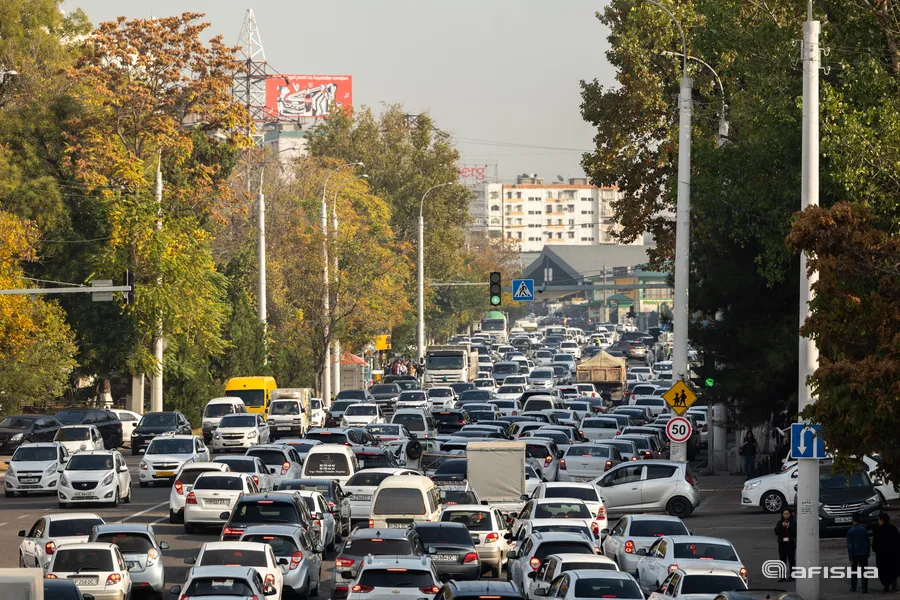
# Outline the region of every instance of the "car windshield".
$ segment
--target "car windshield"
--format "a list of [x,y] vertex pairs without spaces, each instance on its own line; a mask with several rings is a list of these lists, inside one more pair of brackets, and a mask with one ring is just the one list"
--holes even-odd
[[505,375],[512,374],[518,374],[519,368],[519,363],[497,363],[494,367],[494,374],[501,374]]
[[243,483],[240,476],[214,475],[205,475],[196,479],[193,488],[195,490],[203,490],[207,489],[218,490],[239,491],[243,491]]
[[270,544],[276,557],[284,557],[291,556],[300,549],[294,539],[288,536],[269,535],[259,534],[250,534],[242,537],[240,541]]
[[464,365],[464,356],[462,353],[440,352],[429,352],[426,356],[426,369],[431,370],[449,370],[462,369]]
[[254,460],[243,457],[219,457],[214,460],[214,462],[227,464],[232,472],[255,473],[256,471],[256,464]]
[[267,567],[266,553],[261,550],[249,550],[242,548],[240,549],[219,549],[207,550],[203,552],[197,564],[199,566],[234,566],[259,567]]
[[539,429],[534,431],[533,430],[531,437],[550,439],[554,441],[555,443],[563,445],[569,444],[571,440],[564,432],[556,430]]
[[[342,401],[335,401],[332,405],[330,409],[332,413],[342,413],[350,406],[358,403],[358,400],[344,400]],[[363,397],[359,399],[364,399]]]
[[52,571],[59,573],[107,572],[114,571],[112,553],[109,549],[82,549],[77,547],[69,549],[62,548],[57,550],[52,566]]
[[[18,416],[4,418],[0,424],[0,428],[5,428],[9,429],[22,430],[27,429],[36,419],[36,417]],[[77,422],[81,422],[80,413]]]
[[123,554],[147,554],[154,546],[148,534],[141,532],[108,532],[97,535],[94,541],[104,543],[111,543],[117,545]]
[[251,449],[247,451],[246,455],[260,458],[266,466],[279,466],[289,461],[285,456],[284,452],[272,449]]
[[704,542],[679,542],[674,544],[674,559],[683,559],[716,560],[736,562],[738,559],[732,546],[728,544]]
[[594,517],[583,502],[561,502],[543,503],[539,504],[535,507],[534,518],[585,518],[590,519]]
[[684,576],[681,588],[680,595],[695,594],[706,594],[711,596],[719,594],[724,590],[737,590],[746,589],[742,579],[736,575],[722,575],[698,574]]
[[410,555],[412,549],[410,543],[407,539],[385,539],[381,538],[361,539],[351,539],[346,542],[341,554],[355,556],[365,556],[371,554],[377,556],[382,555],[398,555],[403,556]]
[[633,520],[630,526],[628,535],[635,537],[657,537],[677,535],[690,535],[689,531],[681,521],[661,520]]
[[153,428],[164,427],[175,427],[177,423],[175,414],[150,414],[144,416],[138,424],[139,427],[149,427]]
[[459,400],[462,402],[483,402],[491,400],[492,395],[490,391],[476,390],[468,390],[460,393]]
[[358,583],[362,586],[396,588],[429,588],[435,585],[434,577],[430,571],[420,569],[416,570],[403,568],[391,568],[389,569],[365,569],[360,576]]
[[592,502],[597,502],[599,498],[597,491],[593,486],[589,488],[585,487],[555,487],[546,487],[544,495],[547,498],[572,498]]
[[240,414],[233,415],[228,415],[222,418],[219,427],[222,428],[249,428],[256,427],[257,419],[256,415]]
[[497,394],[523,394],[525,390],[524,386],[520,385],[503,385],[498,388]]
[[265,406],[265,391],[257,389],[246,389],[244,390],[226,390],[226,395],[239,398],[243,401],[244,405],[249,408],[260,408]]
[[595,429],[618,429],[618,424],[616,421],[609,419],[585,419],[582,424],[582,428]]
[[350,466],[346,455],[335,453],[315,453],[307,456],[307,458],[304,469],[305,474],[311,476],[323,476],[325,477],[336,476],[350,475]]
[[425,392],[421,391],[403,391],[398,398],[398,402],[423,402],[427,400],[427,396]]
[[392,419],[392,423],[399,424],[406,426],[408,430],[413,432],[418,431],[426,431],[426,426],[425,419],[420,414],[404,413],[397,413]]
[[184,591],[183,596],[191,598],[206,596],[232,596],[240,598],[245,598],[255,596],[254,591],[250,584],[244,579],[236,579],[233,577],[222,577],[218,578],[194,578]]
[[552,458],[550,450],[547,446],[542,445],[538,444],[526,444],[526,456],[529,458],[544,458],[548,456]]
[[150,444],[146,451],[146,455],[161,454],[193,454],[194,443],[192,439],[172,439],[156,438]]
[[493,529],[491,516],[489,511],[485,510],[451,510],[453,511],[444,510],[440,520],[446,522],[461,523],[470,531],[490,531]]
[[351,477],[346,483],[346,487],[376,487],[380,485],[383,480],[392,475],[391,473],[379,472],[367,472],[361,471]]
[[608,458],[610,455],[610,450],[608,446],[599,444],[595,445],[591,444],[592,445],[583,445],[573,446],[569,448],[566,454],[566,458],[576,457],[580,456],[585,457]]
[[87,427],[78,427],[66,428],[68,427],[59,429],[54,437],[54,441],[82,441],[90,439],[90,429]]
[[374,436],[396,435],[400,435],[401,430],[399,425],[385,424],[370,424],[365,426],[365,429],[370,432]]
[[430,398],[441,398],[452,397],[454,393],[452,389],[448,388],[431,388],[427,393]]
[[315,441],[304,442],[298,441],[292,441],[285,444],[295,449],[299,454],[305,454],[309,452],[311,448],[319,444]]
[[377,407],[372,404],[355,404],[348,407],[344,413],[344,416],[375,416],[377,413]]
[[586,541],[582,542],[574,541],[556,541],[552,542],[545,542],[539,545],[535,552],[534,557],[542,560],[550,555],[557,554],[588,554],[595,555],[595,549]]
[[81,518],[75,519],[51,520],[49,530],[47,537],[53,538],[89,536],[94,526],[103,524],[103,520],[98,517],[96,518]]
[[112,455],[104,454],[98,455],[77,453],[72,456],[66,466],[66,471],[108,471],[113,469],[113,459]]
[[367,398],[365,390],[341,390],[336,397],[336,401],[347,400],[363,400]]
[[397,393],[399,396],[399,389],[397,385],[393,384],[386,384],[382,385],[375,385],[370,388],[370,392],[374,395],[375,394],[382,394]]
[[424,545],[441,544],[450,544],[474,547],[472,539],[468,531],[463,527],[436,526],[430,525],[431,526],[417,527],[416,531]]
[[372,509],[373,514],[382,515],[419,515],[425,513],[425,501],[423,493],[419,489],[386,488],[378,492]]
[[299,402],[297,401],[273,401],[269,410],[270,415],[299,415],[301,414]]
[[820,473],[820,489],[860,488],[870,487],[871,483],[868,477],[865,473],[859,472],[852,473],[849,477],[844,473],[832,473],[829,471]]
[[216,404],[211,404],[207,405],[204,411],[204,417],[213,418],[221,417],[225,415],[235,413],[234,405],[230,403],[218,403]]
[[47,446],[41,447],[31,447],[26,445],[18,448],[12,457],[11,462],[27,462],[31,461],[36,462],[55,461],[58,457],[58,452],[56,448]]
[[281,502],[270,500],[252,500],[242,503],[232,512],[231,522],[235,524],[252,523],[278,523],[289,524],[298,522],[297,510],[291,502]]
[[[640,599],[645,597],[633,579],[605,578],[600,578],[579,578],[575,583],[573,596],[577,598],[607,598]],[[593,568],[602,568],[602,565],[593,565]]]

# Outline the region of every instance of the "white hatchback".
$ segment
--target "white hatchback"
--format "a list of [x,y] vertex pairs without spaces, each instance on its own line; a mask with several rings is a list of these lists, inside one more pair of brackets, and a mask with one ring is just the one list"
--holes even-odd
[[250,475],[243,473],[213,471],[201,474],[196,480],[191,491],[187,493],[183,515],[184,528],[185,534],[193,534],[198,527],[219,527],[226,521],[220,517],[222,513],[231,511],[236,501],[243,495],[257,493],[258,489]]
[[54,441],[65,447],[69,454],[73,454],[80,451],[99,450],[105,450],[102,437],[96,425],[69,425],[60,428],[54,436]]
[[212,437],[212,449],[216,452],[225,452],[231,450],[243,450],[258,444],[265,444],[269,442],[269,428],[261,414],[244,413],[246,414],[233,414],[225,415],[221,420]]
[[103,519],[94,513],[62,513],[64,514],[45,515],[38,518],[29,530],[20,530],[17,535],[23,539],[19,549],[19,559],[18,564],[20,568],[41,568],[46,572],[51,558],[59,547],[68,544],[78,544],[87,542],[94,526],[104,524]]
[[174,524],[183,522],[186,495],[191,491],[196,480],[204,472],[226,472],[231,470],[227,464],[207,462],[198,463],[196,462],[183,464],[176,474],[174,483],[170,491],[169,508],[169,523]]
[[210,454],[201,437],[189,435],[171,435],[163,434],[152,439],[139,465],[139,483],[142,488],[146,488],[152,483],[162,482],[167,483],[171,482],[182,465],[194,462],[210,462]]
[[81,593],[91,595],[99,600],[130,600],[132,590],[132,581],[126,562],[117,545],[110,543],[91,543],[86,542],[60,546],[52,557],[46,576],[49,579],[68,579],[74,581]]
[[203,543],[196,559],[185,559],[185,564],[195,564],[198,568],[213,566],[246,567],[253,568],[263,580],[264,586],[273,586],[277,592],[272,595],[265,594],[267,599],[280,600],[283,586],[283,572],[281,567],[278,563],[271,546],[265,543],[242,541],[214,541]]
[[8,499],[18,492],[24,495],[28,492],[56,492],[59,471],[63,469],[68,456],[67,450],[60,444],[55,442],[45,443],[25,444],[18,447],[10,460],[5,462],[8,466],[5,478],[5,495]]
[[120,500],[129,504],[132,498],[131,475],[121,453],[114,450],[78,452],[70,458],[59,478],[57,491],[59,507],[65,509],[71,504],[78,504],[104,502],[114,507],[118,506]]
[[642,556],[637,565],[637,579],[640,586],[649,593],[655,591],[674,569],[719,569],[731,571],[740,577],[747,584],[747,571],[733,546],[728,540],[720,538],[695,536],[666,536],[656,540],[649,549],[639,549],[636,553]]

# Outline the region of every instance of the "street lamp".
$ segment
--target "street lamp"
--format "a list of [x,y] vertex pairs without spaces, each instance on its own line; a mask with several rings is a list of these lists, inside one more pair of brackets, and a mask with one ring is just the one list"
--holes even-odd
[[326,407],[330,406],[331,400],[331,365],[330,348],[328,341],[330,330],[329,266],[328,247],[328,227],[326,194],[328,181],[334,173],[346,167],[363,166],[365,165],[360,161],[343,164],[330,170],[324,182],[321,206],[321,226],[323,238],[323,254],[324,258],[323,265],[323,297],[324,331],[323,338],[325,342],[323,350],[324,354],[322,381],[322,398]]
[[[335,338],[332,344],[332,353],[333,371],[332,375],[333,383],[332,387],[336,394],[339,392],[341,387],[341,375],[340,371],[341,349],[339,340]],[[338,186],[334,196],[334,200],[332,206],[332,217],[334,234],[337,236],[338,228],[338,221],[336,208],[339,194],[342,188],[349,182],[359,179],[369,179],[368,173],[344,179]],[[334,264],[335,274],[338,275],[338,258],[336,253],[334,260]]]
[[[717,146],[723,146],[728,140],[728,136],[730,127],[726,117],[728,107],[724,91],[724,87],[718,74],[708,63],[694,56],[687,56],[689,60],[696,62],[705,67],[712,73],[720,90],[722,97],[722,106],[719,116],[719,127],[717,139]],[[664,51],[662,54],[670,56],[683,56],[682,52]]]
[[450,181],[432,186],[426,190],[421,199],[418,223],[417,275],[418,298],[417,301],[417,354],[418,364],[421,365],[424,358],[424,346],[425,342],[424,323],[424,221],[423,214],[424,202],[428,194],[434,189],[457,183],[453,181]]

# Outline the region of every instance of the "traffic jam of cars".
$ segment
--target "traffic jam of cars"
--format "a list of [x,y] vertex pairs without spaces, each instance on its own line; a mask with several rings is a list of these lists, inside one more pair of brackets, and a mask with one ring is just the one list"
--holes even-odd
[[[42,569],[49,586],[75,586],[83,597],[123,600],[142,594],[157,598],[286,598],[329,597],[335,600],[370,600],[379,598],[497,600],[557,598],[717,598],[721,592],[748,590],[748,573],[733,545],[725,538],[693,535],[687,522],[701,502],[697,476],[686,460],[669,460],[672,414],[662,394],[671,388],[671,363],[650,361],[632,347],[653,339],[627,325],[601,325],[591,332],[553,325],[455,338],[443,346],[429,347],[419,376],[389,374],[366,389],[343,389],[331,403],[310,397],[310,390],[280,390],[270,376],[230,379],[223,396],[208,401],[196,430],[181,412],[133,413],[71,408],[53,416],[18,415],[0,422],[0,441],[11,456],[5,478],[5,497],[55,494],[60,511],[42,516],[20,533],[19,566]],[[168,523],[183,528],[184,535],[218,535],[218,541],[199,542],[185,562],[189,569],[183,582],[167,578],[162,558],[169,548],[149,524],[105,522],[91,507],[127,503],[150,486],[169,488]],[[692,459],[706,439],[705,407],[684,410],[686,458]],[[774,513],[788,499],[750,481],[744,497]],[[139,460],[134,478],[120,449],[125,439]],[[792,464],[780,476],[790,481]]]

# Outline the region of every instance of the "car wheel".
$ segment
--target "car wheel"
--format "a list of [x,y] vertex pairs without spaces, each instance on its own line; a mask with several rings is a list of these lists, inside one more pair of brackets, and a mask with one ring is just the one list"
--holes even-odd
[[120,493],[118,487],[115,491],[113,499],[110,504],[110,508],[114,508],[118,507],[120,499]]
[[19,568],[26,568],[24,556],[20,551],[19,556]]
[[130,482],[129,484],[127,497],[123,498],[123,502],[127,504],[130,504],[132,500],[132,486]]
[[691,503],[685,498],[681,496],[676,496],[669,500],[667,504],[666,510],[669,515],[675,516],[681,518],[689,516],[693,509]]
[[139,455],[139,448],[135,447],[132,444],[131,453],[131,454],[135,456]]
[[178,514],[171,510],[170,509],[169,516],[169,520],[170,524],[178,524],[183,522],[183,520]]
[[781,513],[786,504],[785,496],[777,491],[770,491],[763,494],[763,495],[760,501],[761,508],[767,513]]
[[146,482],[141,481],[139,484],[141,488],[147,488],[149,484]]
[[109,440],[110,444],[108,448],[105,449],[110,449],[114,450],[119,448],[122,444],[117,435],[112,435]]
[[5,490],[5,497],[7,498],[11,498],[15,496],[15,492]]
[[58,507],[61,509],[65,509],[68,507],[68,503],[60,501],[58,503]]
[[191,535],[195,533],[196,529],[196,527],[192,524],[185,522],[184,525],[184,530],[185,534]]

